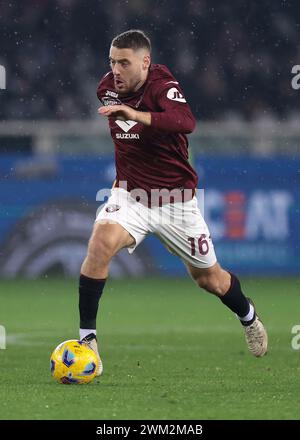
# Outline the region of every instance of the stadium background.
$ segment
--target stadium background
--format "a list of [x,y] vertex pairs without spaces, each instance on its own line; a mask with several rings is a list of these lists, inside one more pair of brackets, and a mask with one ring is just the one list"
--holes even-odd
[[[218,258],[223,266],[244,277],[244,283],[253,287],[266,315],[271,294],[287,292],[285,300],[276,301],[268,322],[271,329],[284,307],[286,319],[281,327],[285,350],[292,356],[289,340],[292,326],[298,323],[293,314],[299,282],[300,141],[300,91],[292,88],[292,67],[300,63],[299,8],[295,2],[267,1],[238,3],[210,1],[121,1],[39,0],[19,2],[11,1],[0,5],[0,64],[6,68],[6,89],[0,91],[0,285],[2,301],[0,321],[7,328],[7,347],[24,347],[24,334],[39,348],[47,340],[45,354],[62,339],[74,336],[77,323],[76,297],[77,279],[97,208],[96,193],[103,188],[110,188],[114,178],[113,148],[105,122],[97,114],[96,86],[100,78],[108,69],[108,50],[113,36],[129,28],[142,28],[152,40],[154,62],[166,64],[178,79],[198,121],[196,132],[189,136],[191,159],[199,175],[199,188],[205,188],[204,215],[210,227]],[[132,299],[143,309],[148,304],[151,285],[177,305],[173,296],[179,277],[184,292],[197,290],[187,281],[183,264],[166,251],[156,238],[149,236],[131,257],[124,249],[111,263],[111,279],[122,278],[111,289],[120,290],[124,295],[114,310],[125,307],[126,295],[138,289],[141,297]],[[15,413],[23,418],[47,418],[47,412],[25,412]],[[28,301],[35,305],[37,313],[46,320],[20,312],[28,307]],[[187,417],[191,412],[170,413],[165,405],[161,417]],[[74,315],[57,312],[56,304],[68,304]],[[106,416],[134,417],[138,408],[127,413],[107,412]],[[215,322],[216,311],[209,305],[207,328]],[[235,413],[220,412],[224,418],[246,417],[237,408]],[[277,415],[288,418],[291,410],[279,406]],[[272,416],[258,408],[253,418]],[[104,334],[109,335],[109,323],[103,317]],[[145,322],[141,319],[135,328],[142,328]],[[59,413],[54,411],[51,417],[60,418]],[[207,418],[218,416],[213,412],[207,414]],[[194,319],[187,313],[189,324]],[[182,305],[178,294],[178,309]]]

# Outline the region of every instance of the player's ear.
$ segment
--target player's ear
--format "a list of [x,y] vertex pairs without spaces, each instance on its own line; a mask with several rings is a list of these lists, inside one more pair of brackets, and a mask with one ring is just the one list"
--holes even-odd
[[148,69],[151,63],[151,59],[150,54],[146,54],[148,55],[144,55],[143,64],[143,69],[146,70]]

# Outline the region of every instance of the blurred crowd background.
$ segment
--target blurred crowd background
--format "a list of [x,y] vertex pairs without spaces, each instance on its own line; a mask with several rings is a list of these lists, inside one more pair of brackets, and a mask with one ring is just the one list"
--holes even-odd
[[141,28],[150,36],[153,46],[153,62],[166,64],[180,81],[197,118],[203,120],[236,118],[246,120],[255,120],[260,118],[285,119],[299,113],[300,99],[290,86],[292,65],[300,63],[300,9],[297,2],[274,0],[223,2],[215,0],[158,1],[142,0],[119,1],[105,0],[32,0],[16,1],[1,1],[0,16],[0,63],[6,67],[9,87],[5,95],[1,96],[0,119],[68,119],[95,118],[97,102],[95,94],[97,82],[108,69],[108,53],[112,37],[130,28]]
[[[199,176],[198,189],[205,189],[205,215],[221,266],[242,275],[298,276],[300,272],[300,171],[300,91],[292,87],[292,67],[300,64],[300,9],[298,1],[270,0],[234,1],[204,0],[7,0],[0,3],[0,64],[6,68],[6,88],[0,91],[0,278],[28,277],[35,278],[59,274],[72,277],[78,276],[99,204],[95,197],[100,189],[110,188],[115,178],[114,149],[106,121],[97,114],[99,103],[96,93],[99,80],[109,69],[108,58],[111,40],[119,33],[132,28],[142,29],[150,36],[153,48],[153,62],[167,65],[180,83],[198,121],[196,129],[189,137],[190,158]],[[125,249],[113,259],[110,272],[113,277],[138,276],[186,276],[185,267],[179,259],[169,253],[154,236],[145,240],[129,258]],[[203,192],[197,191],[198,199]]]

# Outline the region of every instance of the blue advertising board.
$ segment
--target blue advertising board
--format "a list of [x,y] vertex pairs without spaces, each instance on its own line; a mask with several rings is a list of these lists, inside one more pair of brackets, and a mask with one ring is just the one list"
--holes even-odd
[[[0,157],[0,276],[5,277],[25,276],[36,277],[58,272],[66,276],[77,276],[84,256],[98,206],[96,195],[100,189],[111,187],[115,174],[113,157],[77,156],[33,157],[16,155]],[[203,213],[210,230],[218,259],[223,267],[240,274],[275,275],[300,274],[299,244],[300,240],[299,222],[300,216],[300,160],[283,157],[260,158],[246,157],[195,156],[195,164],[199,177],[198,195],[203,203]],[[112,261],[111,276],[182,275],[186,273],[184,265],[178,258],[170,254],[156,238],[151,236],[144,241],[131,256],[124,250]]]
[[287,157],[255,158],[243,157],[217,157],[198,158],[196,166],[205,191],[204,216],[210,228],[215,245],[217,255],[222,265],[240,273],[257,274],[300,274],[300,256],[299,252],[300,240],[299,222],[300,218],[300,159],[294,160]]

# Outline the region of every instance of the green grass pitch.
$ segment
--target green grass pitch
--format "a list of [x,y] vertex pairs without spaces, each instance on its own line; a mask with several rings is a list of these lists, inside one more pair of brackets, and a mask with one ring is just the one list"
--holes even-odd
[[269,333],[269,354],[258,360],[248,353],[244,339],[243,330],[235,317],[217,298],[200,290],[187,278],[177,279],[109,280],[101,301],[98,328],[105,375],[88,385],[71,386],[55,383],[50,374],[49,358],[53,349],[64,340],[78,337],[77,280],[0,281],[0,324],[5,326],[7,333],[7,348],[0,350],[0,371],[1,419],[168,419],[202,420],[207,419],[299,419],[300,395],[300,351],[291,348],[291,328],[300,323],[300,279],[243,279],[244,292],[253,298]]

